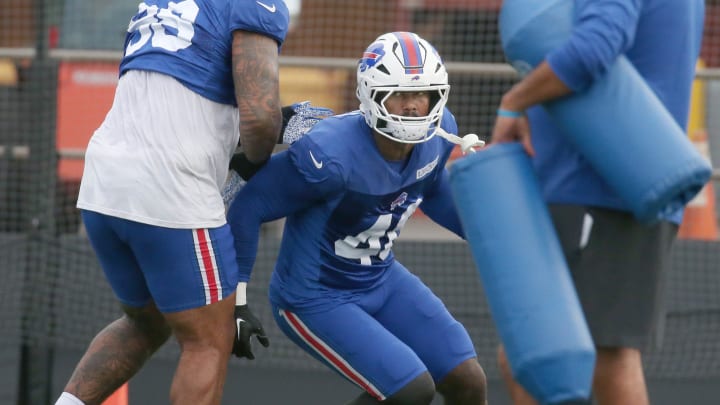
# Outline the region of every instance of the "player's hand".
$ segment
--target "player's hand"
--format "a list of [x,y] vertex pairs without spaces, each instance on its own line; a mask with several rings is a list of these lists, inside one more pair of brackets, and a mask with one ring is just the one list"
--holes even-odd
[[519,117],[515,117],[497,116],[492,133],[491,143],[516,142],[520,142],[523,146],[527,153],[531,156],[535,154],[531,141],[529,124],[526,116],[524,114]]
[[303,101],[288,106],[282,107],[283,123],[282,143],[290,145],[302,137],[316,124],[323,119],[334,115],[334,112],[330,109],[322,107],[318,107],[311,105],[309,101]]
[[252,313],[249,309],[247,304],[243,305],[236,305],[234,313],[236,329],[235,338],[233,348],[233,353],[238,357],[243,358],[254,359],[255,357],[252,351],[252,346],[251,339],[254,334],[258,341],[265,347],[269,347],[269,341],[260,322]]

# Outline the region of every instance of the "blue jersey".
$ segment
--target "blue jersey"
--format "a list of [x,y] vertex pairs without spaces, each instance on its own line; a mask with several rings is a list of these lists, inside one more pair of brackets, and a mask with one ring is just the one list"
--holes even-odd
[[[241,270],[240,281],[248,280],[254,261],[260,223],[287,216],[282,243],[271,285],[272,300],[287,308],[299,308],[321,304],[320,298],[371,288],[381,283],[394,259],[391,248],[408,218],[419,206],[432,219],[462,237],[461,225],[453,204],[445,165],[453,148],[452,144],[438,136],[416,145],[405,162],[389,162],[382,157],[375,143],[372,132],[359,111],[325,119],[287,150],[274,156],[265,168],[259,171],[238,195],[227,216],[236,240],[236,249]],[[454,117],[446,109],[441,126],[448,132],[457,133]]]
[[[576,0],[576,24],[571,37],[564,45],[547,55],[547,61],[553,70],[567,86],[576,91],[581,91],[600,78],[619,55],[624,54],[634,66],[680,126],[686,128],[689,109],[689,98],[702,36],[704,13],[704,0]],[[541,107],[535,107],[528,110],[535,153],[534,162],[545,197],[547,202],[596,206],[629,211],[628,207],[581,155],[568,142]],[[678,212],[666,219],[679,222],[682,212]]]
[[159,0],[146,0],[138,5],[138,12],[130,21],[126,38],[124,56],[120,65],[120,75],[131,69],[154,71],[170,75],[192,90],[209,99],[224,104],[236,105],[232,73],[231,56],[232,31],[240,30],[258,33],[274,39],[281,45],[285,38],[289,22],[289,12],[283,0],[256,1],[252,0],[183,0],[179,1]]

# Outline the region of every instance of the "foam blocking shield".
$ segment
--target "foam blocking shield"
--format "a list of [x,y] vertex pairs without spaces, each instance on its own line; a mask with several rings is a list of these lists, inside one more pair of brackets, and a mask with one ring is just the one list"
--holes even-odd
[[516,380],[542,404],[550,404],[589,397],[595,358],[595,349],[558,240],[529,158],[520,144],[496,144],[456,161],[450,169],[451,187],[462,225],[483,285],[491,312]]
[[[709,180],[712,172],[710,165],[697,151],[685,135],[684,131],[675,121],[633,66],[625,57],[621,56],[608,70],[606,76],[592,84],[589,89],[542,105],[563,134],[629,206],[637,219],[646,222],[654,222],[661,215],[671,213],[681,208],[695,196]],[[570,35],[573,26],[574,0],[505,0],[500,16],[500,29],[503,47],[507,58],[522,75],[543,61],[549,51],[561,45]]]

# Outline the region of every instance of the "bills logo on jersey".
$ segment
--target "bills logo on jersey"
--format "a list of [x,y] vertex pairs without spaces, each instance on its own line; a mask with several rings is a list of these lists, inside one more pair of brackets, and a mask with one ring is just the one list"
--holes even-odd
[[395,209],[396,207],[400,206],[405,203],[408,197],[408,196],[407,192],[402,192],[391,204],[390,209],[391,211]]
[[364,53],[360,61],[360,71],[363,72],[379,63],[382,58],[384,57],[385,53],[384,47],[382,43],[375,43],[370,46]]

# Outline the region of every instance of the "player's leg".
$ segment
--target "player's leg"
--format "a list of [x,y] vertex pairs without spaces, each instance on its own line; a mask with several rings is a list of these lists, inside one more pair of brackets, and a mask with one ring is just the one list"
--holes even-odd
[[[568,260],[579,297],[598,351],[596,368],[593,383],[594,395],[600,405],[615,404],[648,404],[649,400],[642,365],[641,350],[653,343],[660,344],[664,325],[664,282],[670,263],[671,246],[677,231],[677,225],[665,222],[650,226],[638,223],[630,214],[606,209],[588,208],[583,213],[581,233],[572,247],[570,235],[562,235],[563,211],[568,211],[567,207],[551,207]],[[574,213],[576,223],[581,222]]]
[[530,394],[518,383],[514,380],[510,366],[503,347],[501,344],[498,349],[498,363],[502,378],[507,387],[513,404],[516,405],[536,405],[538,404]]
[[64,390],[82,400],[86,405],[99,404],[133,376],[145,362],[170,336],[170,330],[153,302],[142,308],[122,307],[126,314],[107,326],[95,336],[74,371]]
[[234,294],[218,302],[203,307],[166,314],[166,318],[171,326],[180,346],[181,354],[173,379],[170,392],[170,400],[172,404],[219,404],[221,400],[233,338],[234,330],[231,316],[234,306]]
[[[649,404],[640,350],[653,341],[659,342],[663,327],[664,314],[663,299],[664,278],[670,263],[671,246],[677,231],[677,225],[664,222],[653,226],[647,226],[637,223],[630,214],[609,210],[560,205],[553,205],[550,209],[591,333],[598,350],[593,385],[594,395],[600,404]],[[516,405],[528,405],[534,403],[519,385],[512,380],[506,360],[502,354],[500,364]]]
[[362,308],[354,303],[342,303],[322,311],[305,312],[299,313],[283,309],[273,304],[273,313],[280,328],[294,342],[314,357],[352,383],[363,389],[364,393],[350,403],[354,405],[382,403],[386,404],[411,405],[430,404],[434,396],[435,386],[425,367],[413,351],[389,332]]
[[[170,329],[152,300],[141,271],[130,248],[122,241],[109,223],[110,219],[103,215],[91,212],[82,211],[83,220],[93,247],[111,285],[122,302],[125,314],[98,333],[77,365],[64,390],[87,404],[99,404],[136,373],[150,356],[166,341],[170,334]],[[56,403],[63,405],[62,399]]]
[[[434,396],[434,391],[428,387],[434,386],[431,375],[427,372],[422,374],[407,384],[397,392],[382,402],[365,391],[361,395],[344,405],[374,405],[378,404],[401,405],[410,405],[430,403]],[[429,402],[425,402],[424,396],[420,399],[417,393],[424,392]]]
[[413,350],[427,367],[436,383],[438,391],[449,405],[482,404],[486,401],[486,380],[484,372],[477,359],[473,344],[467,331],[458,321],[454,319],[440,299],[416,276],[408,271],[397,261],[389,271],[389,275],[384,284],[385,298],[382,307],[372,314],[378,321]]
[[[502,345],[500,345],[498,349],[498,362],[502,379],[508,388],[513,405],[537,405],[538,403],[522,386],[515,381],[512,375],[511,369]],[[577,399],[575,400],[570,400],[557,403],[550,405],[588,405],[592,403],[590,399]]]
[[233,341],[234,329],[232,318],[238,273],[232,236],[227,225],[210,229],[170,229],[133,223],[126,228],[128,238],[133,235],[132,247],[144,272],[148,287],[159,309],[163,313],[179,344],[181,353],[170,391],[170,401],[174,404],[190,404],[195,405],[220,403]]
[[649,404],[640,351],[634,348],[608,348],[598,347],[597,358],[594,380],[595,397],[598,404]]
[[[662,306],[663,279],[670,260],[669,255],[671,244],[676,232],[676,226],[665,222],[651,227],[637,223],[630,214],[612,210],[566,205],[551,205],[550,210],[590,331],[598,351],[593,383],[593,394],[601,405],[629,403],[641,405],[649,402],[642,366],[640,350],[662,332],[664,312]],[[500,350],[498,355],[500,368],[515,405],[528,405],[536,403],[524,389],[514,381],[504,353]]]
[[[157,308],[140,329],[135,327],[134,332],[148,338],[160,333],[165,341],[168,327],[175,335],[182,351],[171,389],[171,402],[175,404],[216,404],[220,402],[234,331],[232,320],[234,290],[237,280],[237,268],[231,234],[227,226],[208,230],[170,229],[90,213],[84,216],[88,230],[109,281],[119,299],[128,307],[148,306],[152,296]],[[107,376],[108,365],[101,363],[89,364],[88,373],[94,370],[98,376],[88,379],[96,384],[115,376]],[[124,353],[125,341],[116,348],[117,341],[107,340],[103,345],[104,353]],[[121,251],[128,255],[134,259],[119,260],[116,254]],[[97,218],[101,218],[103,227],[92,225]],[[148,356],[157,348],[149,345]],[[113,239],[119,242],[113,245],[107,241]]]

